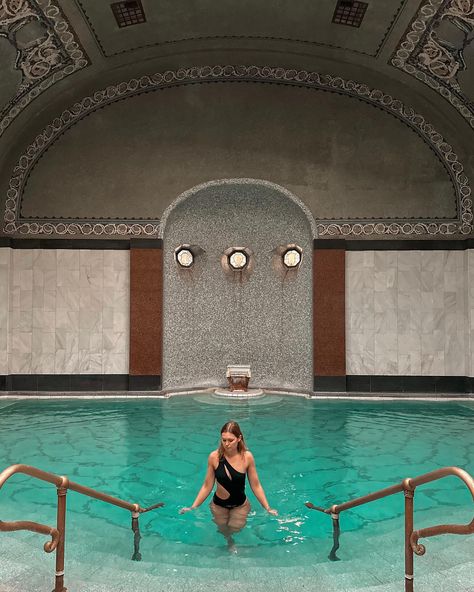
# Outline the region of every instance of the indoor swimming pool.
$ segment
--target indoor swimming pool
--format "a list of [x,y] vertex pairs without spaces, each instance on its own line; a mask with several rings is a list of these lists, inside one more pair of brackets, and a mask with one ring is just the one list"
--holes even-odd
[[[0,471],[15,462],[31,465],[145,507],[164,501],[165,506],[140,517],[142,562],[132,562],[133,539],[129,512],[69,491],[68,495],[65,584],[70,592],[222,590],[226,585],[237,591],[353,591],[394,592],[403,589],[404,563],[403,493],[345,512],[341,516],[341,544],[338,563],[327,560],[332,544],[332,526],[329,516],[306,509],[304,501],[327,507],[444,466],[459,466],[474,475],[474,402],[308,400],[302,397],[270,395],[255,401],[217,400],[207,395],[188,395],[163,399],[83,400],[0,400]],[[218,447],[220,427],[229,419],[237,421],[256,460],[259,476],[271,506],[279,510],[276,518],[265,513],[246,484],[252,508],[246,528],[235,537],[238,554],[231,554],[211,519],[207,500],[198,510],[180,516],[179,509],[192,503],[204,477],[208,453]],[[425,540],[427,555],[415,558],[415,588],[416,592],[474,591],[474,536],[445,535]],[[0,592],[50,592],[54,579],[54,554],[47,555],[41,549],[46,537],[28,532],[0,533]],[[472,495],[461,481],[450,477],[417,488],[415,496],[415,528],[448,523],[467,524],[472,518]],[[56,494],[54,486],[23,475],[14,475],[0,491],[0,520],[31,520],[54,526],[56,518]]]

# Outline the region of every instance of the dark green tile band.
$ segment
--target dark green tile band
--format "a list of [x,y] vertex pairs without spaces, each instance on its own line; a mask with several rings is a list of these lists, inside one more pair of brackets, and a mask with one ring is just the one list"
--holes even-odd
[[132,248],[154,248],[158,249],[162,248],[162,239],[60,239],[52,238],[30,239],[4,238],[0,237],[0,247],[9,247],[13,249],[67,249],[108,250],[129,250]]
[[78,374],[60,374],[52,375],[42,374],[20,375],[0,375],[0,391],[53,392],[70,392],[93,391],[97,392],[108,391],[161,391],[161,376],[131,376],[127,374],[84,375]]
[[[378,394],[404,393],[417,394],[468,394],[474,392],[474,378],[462,376],[388,376],[349,375],[345,376],[314,376],[314,392]],[[40,375],[0,375],[0,392],[14,391],[37,392],[69,392],[94,391],[99,393],[103,391],[161,391],[161,376],[157,375],[149,376],[140,376],[124,374],[109,375]]]
[[390,250],[395,251],[428,250],[465,250],[474,248],[474,239],[446,240],[415,240],[411,239],[389,240],[371,240],[373,239],[359,240],[325,239],[314,239],[314,250],[340,249],[344,249],[348,251],[377,251]]
[[372,375],[348,375],[343,377],[339,376],[314,376],[314,392],[333,392],[385,394],[394,393],[422,393],[426,394],[449,393],[465,394],[474,392],[474,378],[463,376],[394,376]]

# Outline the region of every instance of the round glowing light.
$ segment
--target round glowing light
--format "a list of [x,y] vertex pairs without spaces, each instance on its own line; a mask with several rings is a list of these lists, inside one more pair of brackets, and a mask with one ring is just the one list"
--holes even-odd
[[187,268],[191,267],[194,261],[194,257],[193,252],[186,248],[181,248],[176,254],[176,259],[180,266]]
[[301,261],[301,252],[294,248],[290,248],[284,253],[283,258],[283,262],[286,267],[291,268],[297,267]]
[[241,270],[246,266],[248,262],[248,258],[246,254],[242,251],[235,251],[230,254],[229,259],[229,263],[232,268],[236,270]]

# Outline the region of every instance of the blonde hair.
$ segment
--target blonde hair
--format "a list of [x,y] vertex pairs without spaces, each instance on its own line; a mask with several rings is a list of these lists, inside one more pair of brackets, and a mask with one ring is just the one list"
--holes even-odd
[[[221,435],[225,432],[231,433],[235,436],[240,439],[237,445],[237,449],[240,454],[243,454],[247,449],[244,438],[242,432],[238,423],[233,421],[229,421],[223,425],[220,431]],[[221,440],[219,445],[218,452],[219,459],[223,458],[225,454],[225,450]]]

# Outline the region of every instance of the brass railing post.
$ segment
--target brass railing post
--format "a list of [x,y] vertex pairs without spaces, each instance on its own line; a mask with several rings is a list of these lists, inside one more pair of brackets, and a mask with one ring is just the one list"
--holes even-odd
[[65,553],[66,518],[66,503],[67,489],[70,481],[65,477],[61,477],[61,482],[57,488],[57,529],[60,534],[60,538],[58,546],[56,550],[56,563],[55,586],[53,592],[67,592],[67,590],[64,586],[64,575]]
[[132,527],[134,532],[134,560],[141,560],[139,549],[140,535],[138,521],[138,515],[163,506],[163,502],[156,503],[150,507],[142,508],[138,504],[128,502],[74,482],[65,477],[43,471],[31,466],[21,464],[12,465],[0,472],[0,489],[11,476],[17,473],[22,473],[55,485],[57,489],[57,529],[39,523],[27,521],[7,522],[0,520],[0,532],[7,532],[21,530],[28,530],[42,534],[51,535],[52,539],[44,544],[45,552],[50,553],[56,550],[56,573],[55,586],[53,592],[68,592],[64,585],[65,542],[66,530],[66,497],[68,489],[89,497],[100,500],[118,507],[129,510],[133,513]]
[[414,489],[410,483],[410,479],[403,480],[405,504],[405,592],[413,592],[414,588],[414,555],[411,543],[411,536],[413,531],[414,517]]

